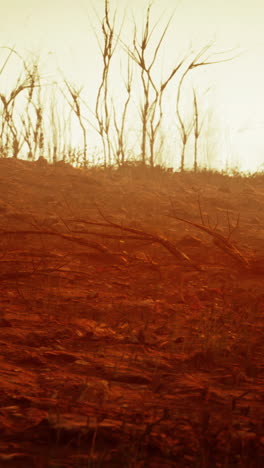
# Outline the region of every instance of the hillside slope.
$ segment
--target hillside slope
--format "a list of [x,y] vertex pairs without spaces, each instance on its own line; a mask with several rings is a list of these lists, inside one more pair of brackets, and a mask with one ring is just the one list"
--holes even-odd
[[76,169],[66,165],[51,166],[11,159],[0,159],[0,241],[1,245],[0,298],[0,407],[0,466],[15,468],[41,467],[72,468],[103,466],[112,467],[260,467],[264,465],[264,177],[229,177],[214,173],[184,174],[166,172],[159,169],[129,167],[118,170]]

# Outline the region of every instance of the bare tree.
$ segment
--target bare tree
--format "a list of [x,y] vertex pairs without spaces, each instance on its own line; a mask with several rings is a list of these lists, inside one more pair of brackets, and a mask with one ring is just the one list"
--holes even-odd
[[127,68],[127,76],[125,82],[125,87],[127,95],[126,98],[123,109],[121,113],[121,122],[118,124],[116,112],[115,107],[113,104],[114,121],[114,125],[116,133],[117,139],[116,147],[114,151],[115,151],[116,159],[118,166],[124,165],[126,157],[125,156],[126,151],[125,138],[125,125],[127,114],[129,103],[131,98],[132,76],[132,72],[130,64],[130,60],[128,57]]
[[[49,118],[52,136],[49,158],[52,160],[53,164],[57,162],[59,154],[61,154],[61,145],[63,138],[64,140],[64,144],[66,144],[65,139],[65,131],[63,135],[62,134],[62,129],[61,120],[55,104],[55,97],[53,94],[51,98],[50,112],[50,116]],[[64,121],[64,130],[65,128],[65,119]]]
[[116,12],[115,12],[112,20],[110,19],[109,0],[105,0],[104,7],[104,16],[101,25],[103,36],[103,46],[98,39],[98,43],[103,60],[103,68],[100,86],[99,86],[96,99],[95,110],[95,114],[98,125],[98,132],[102,140],[104,156],[104,166],[111,164],[112,156],[112,151],[110,133],[110,120],[111,114],[109,104],[109,77],[110,65],[116,48],[118,43],[120,32],[117,34],[115,33],[116,23]]
[[197,94],[194,88],[193,89],[193,96],[194,116],[194,126],[193,124],[194,130],[194,163],[193,168],[194,172],[197,172],[198,166],[198,142],[201,132],[203,126],[204,120],[200,123],[199,113],[198,106],[197,98]]
[[[23,66],[23,71],[17,80],[15,86],[7,96],[0,92],[0,99],[2,106],[0,137],[0,141],[1,153],[7,157],[10,151],[14,158],[17,158],[20,151],[24,143],[28,141],[30,133],[29,130],[30,123],[25,124],[25,119],[22,118],[22,129],[19,128],[16,116],[16,100],[26,91],[28,91],[26,106],[26,115],[32,100],[34,89],[39,87],[39,94],[40,92],[40,80],[37,62],[35,62],[29,67],[19,54],[13,48],[7,48],[9,51],[8,57],[2,67],[0,73],[2,73],[8,62],[12,54],[16,54],[22,62]],[[39,104],[36,108],[37,120],[35,132],[32,136],[30,153],[33,154],[34,148],[34,143],[43,144],[42,117],[42,109],[39,101]],[[23,128],[26,124],[28,130],[24,131]]]
[[[140,105],[141,131],[141,158],[144,165],[149,162],[152,167],[155,163],[155,148],[158,132],[160,128],[163,116],[163,99],[165,90],[184,62],[185,58],[169,73],[166,79],[159,84],[155,82],[153,69],[156,64],[161,46],[163,42],[172,19],[172,15],[162,32],[159,38],[152,54],[149,50],[150,41],[157,25],[157,23],[151,30],[150,25],[150,15],[152,4],[149,3],[147,11],[142,36],[138,38],[137,26],[134,24],[133,48],[123,44],[126,51],[140,69],[140,76],[143,94],[143,99]],[[151,59],[147,60],[147,56],[151,55]],[[149,150],[149,160],[147,162],[148,156],[148,148]]]
[[182,86],[185,75],[183,73],[183,75],[180,80],[177,91],[176,106],[176,113],[178,118],[180,135],[182,143],[181,152],[180,166],[180,170],[183,172],[184,171],[185,159],[185,155],[187,143],[193,127],[193,118],[186,126],[186,124],[181,114],[180,109],[180,100],[182,88]]
[[[24,141],[28,147],[28,159],[37,159],[37,153],[39,152],[38,156],[43,155],[44,149],[44,139],[43,108],[41,100],[40,89],[39,90],[37,98],[37,103],[32,101],[28,101],[27,106],[24,113],[20,117],[22,125],[22,132],[24,137]],[[34,108],[34,117],[32,117],[30,107]]]
[[[211,47],[213,42],[210,42],[201,49],[194,57],[189,59],[189,64],[187,59],[184,64],[185,68],[181,76],[178,86],[177,90],[176,103],[176,114],[179,122],[180,128],[180,133],[182,141],[181,161],[180,166],[181,171],[184,171],[185,161],[185,151],[187,142],[191,131],[194,125],[195,131],[195,144],[197,145],[197,141],[200,133],[197,109],[195,106],[197,106],[196,96],[194,102],[194,118],[192,122],[187,126],[185,124],[182,116],[180,110],[180,103],[182,88],[184,82],[186,78],[190,71],[198,67],[211,65],[233,60],[233,56],[229,58],[216,60],[210,60],[209,56],[205,56]],[[196,159],[197,157],[197,146],[196,147]]]
[[68,102],[77,117],[83,136],[83,163],[86,168],[88,162],[87,159],[87,132],[86,127],[83,122],[83,118],[81,113],[80,104],[80,97],[82,89],[77,90],[75,87],[66,80],[64,80],[64,82],[70,95],[71,95],[72,100],[72,104]]

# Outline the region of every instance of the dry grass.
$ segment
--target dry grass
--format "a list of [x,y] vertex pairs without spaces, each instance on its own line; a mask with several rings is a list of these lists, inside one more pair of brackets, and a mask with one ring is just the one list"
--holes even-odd
[[[261,272],[261,230],[249,220],[257,216],[262,223],[263,190],[256,177],[249,180],[257,203],[245,206],[239,225],[239,240],[227,239],[237,223],[237,215],[247,196],[235,178],[204,173],[196,176],[170,173],[155,169],[150,183],[149,170],[130,172],[50,166],[42,168],[28,162],[0,159],[2,183],[0,219],[1,263],[1,299],[0,343],[2,359],[1,374],[1,420],[2,424],[1,463],[13,468],[33,466],[112,466],[249,467],[261,467],[263,459],[263,276]],[[218,215],[218,227],[214,230],[218,201],[231,200],[232,206],[228,224],[226,212]],[[237,252],[248,261],[249,268],[242,269],[237,261]],[[194,182],[199,190],[201,214],[196,193],[192,189]],[[191,220],[191,224],[176,220],[176,210],[182,219]],[[211,242],[217,232],[223,243]],[[229,187],[230,192],[218,191],[223,184]],[[140,193],[140,206],[135,194]]]

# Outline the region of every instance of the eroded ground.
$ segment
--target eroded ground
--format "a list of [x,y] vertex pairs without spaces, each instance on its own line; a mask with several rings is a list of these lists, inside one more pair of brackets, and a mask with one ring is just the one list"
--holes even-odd
[[41,166],[36,163],[0,159],[0,243],[1,247],[0,298],[0,429],[0,466],[13,468],[145,467],[260,467],[264,466],[264,226],[264,176],[231,178],[214,173],[180,174],[129,167],[118,171],[80,170],[65,166]]

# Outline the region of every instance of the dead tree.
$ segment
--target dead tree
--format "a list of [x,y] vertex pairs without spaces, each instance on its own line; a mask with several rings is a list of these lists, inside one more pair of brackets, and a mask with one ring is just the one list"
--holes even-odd
[[210,56],[206,55],[212,45],[212,42],[210,42],[201,49],[194,57],[189,59],[185,61],[184,66],[185,69],[182,74],[179,82],[177,91],[176,100],[176,114],[178,119],[182,144],[180,170],[184,172],[185,160],[185,151],[188,139],[191,131],[194,125],[195,133],[195,138],[196,144],[200,133],[198,118],[197,108],[195,108],[196,103],[194,99],[194,104],[195,113],[193,121],[187,128],[180,111],[180,104],[182,89],[183,84],[188,74],[193,70],[199,67],[211,65],[233,60],[234,56],[224,59],[214,60],[210,59]]
[[110,65],[116,48],[118,43],[120,32],[117,34],[115,33],[116,23],[116,12],[114,15],[112,21],[110,18],[109,1],[105,0],[104,7],[104,16],[101,25],[103,36],[103,45],[101,45],[99,39],[98,42],[103,60],[103,68],[101,80],[97,94],[95,108],[95,115],[98,126],[97,130],[102,140],[104,157],[104,166],[111,164],[112,158],[112,150],[110,134],[110,119],[111,115],[109,103],[109,79]]
[[74,86],[69,84],[68,80],[64,80],[64,82],[70,95],[72,99],[72,103],[69,103],[77,118],[82,132],[83,138],[83,163],[84,167],[86,167],[88,162],[87,159],[87,153],[88,149],[87,140],[87,130],[85,125],[83,121],[83,117],[81,112],[80,103],[80,97],[82,89],[77,90]]
[[116,146],[113,150],[116,156],[116,161],[119,167],[120,166],[124,165],[126,159],[125,152],[126,154],[125,135],[125,126],[128,108],[131,97],[132,83],[132,72],[130,63],[130,59],[128,56],[127,69],[127,76],[125,82],[126,94],[127,94],[123,109],[121,112],[121,121],[122,122],[118,123],[115,107],[113,104],[114,124],[116,135]]
[[[141,37],[138,37],[138,33],[136,23],[134,25],[133,48],[123,43],[124,48],[128,54],[140,69],[140,79],[142,87],[143,98],[140,104],[141,134],[141,154],[142,164],[145,165],[149,162],[151,166],[155,166],[155,148],[158,132],[160,128],[163,116],[163,98],[165,90],[170,82],[176,74],[183,63],[184,59],[169,73],[166,79],[159,84],[155,83],[153,69],[156,64],[160,48],[163,42],[172,19],[172,16],[167,23],[157,42],[156,46],[151,54],[149,48],[150,42],[153,33],[157,25],[152,28],[150,26],[150,22],[151,2],[148,6],[145,20],[144,29]],[[151,55],[151,59],[147,59],[147,55]]]
[[[0,144],[1,154],[6,157],[11,153],[13,158],[17,158],[21,149],[26,141],[25,135],[23,129],[19,128],[16,109],[16,103],[19,96],[27,91],[28,91],[26,109],[27,111],[29,105],[33,103],[32,98],[35,88],[41,88],[40,79],[36,62],[30,68],[27,64],[15,50],[7,47],[9,53],[0,71],[0,75],[3,72],[11,56],[14,54],[22,61],[23,71],[18,78],[14,87],[8,96],[0,92],[0,99],[2,107],[0,130]],[[31,142],[33,151],[39,143],[43,144],[42,119],[42,107],[39,102],[35,105],[36,117],[36,122]]]

